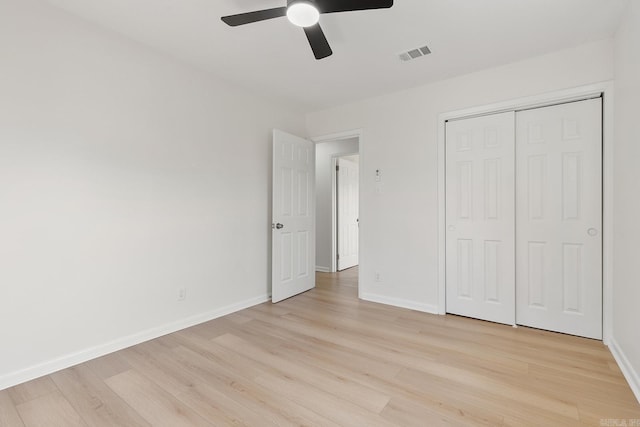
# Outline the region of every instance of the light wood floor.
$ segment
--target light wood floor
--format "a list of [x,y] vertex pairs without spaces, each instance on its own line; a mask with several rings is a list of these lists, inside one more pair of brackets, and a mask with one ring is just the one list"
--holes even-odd
[[319,274],[317,289],[275,305],[263,304],[0,392],[0,426],[208,426],[245,425],[372,426],[505,425],[520,426],[591,425],[640,419],[640,407],[607,349],[600,342],[525,328],[518,329],[454,316],[434,316],[357,300],[356,269],[335,275]]

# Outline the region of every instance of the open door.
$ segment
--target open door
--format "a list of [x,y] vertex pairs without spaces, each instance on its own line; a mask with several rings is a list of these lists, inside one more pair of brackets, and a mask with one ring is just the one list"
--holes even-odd
[[312,142],[274,129],[273,136],[273,147],[272,234],[272,302],[275,303],[311,289],[315,286],[315,147]]
[[358,246],[359,238],[359,166],[356,162],[340,157],[337,161],[337,223],[338,239],[337,237],[338,249],[337,270],[341,271],[358,265],[359,250]]

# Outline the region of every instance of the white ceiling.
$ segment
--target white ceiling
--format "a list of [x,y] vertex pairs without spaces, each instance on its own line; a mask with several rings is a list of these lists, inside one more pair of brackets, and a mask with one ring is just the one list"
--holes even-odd
[[[391,9],[321,15],[321,24],[335,55],[320,61],[314,59],[303,31],[282,18],[233,28],[221,23],[220,16],[287,5],[284,0],[46,0],[51,3],[140,42],[204,69],[261,95],[284,101],[304,110],[314,110],[415,86],[612,36],[629,0],[397,0]],[[405,63],[399,61],[397,54],[426,44],[433,50],[433,55]]]

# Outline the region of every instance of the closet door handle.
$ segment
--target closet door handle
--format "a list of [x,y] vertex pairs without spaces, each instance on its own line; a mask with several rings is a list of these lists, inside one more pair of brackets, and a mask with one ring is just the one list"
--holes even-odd
[[594,237],[598,235],[599,233],[598,229],[594,228],[589,228],[587,232],[588,235],[592,237]]

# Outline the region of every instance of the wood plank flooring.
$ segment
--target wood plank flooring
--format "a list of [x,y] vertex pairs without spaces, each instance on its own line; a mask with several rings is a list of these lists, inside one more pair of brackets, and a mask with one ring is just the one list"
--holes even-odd
[[357,268],[337,274],[318,273],[317,289],[275,305],[267,303],[154,340],[0,392],[0,427],[81,426],[399,426],[511,426],[640,425],[640,407],[607,348],[601,342],[537,330],[505,326],[454,316],[436,316],[357,300]]

